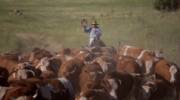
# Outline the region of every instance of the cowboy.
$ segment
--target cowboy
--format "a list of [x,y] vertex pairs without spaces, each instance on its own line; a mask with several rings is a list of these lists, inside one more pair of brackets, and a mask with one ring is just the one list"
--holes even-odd
[[91,25],[92,26],[88,26],[87,23],[87,22],[84,18],[82,21],[84,22],[82,23],[83,25],[82,24],[84,31],[85,32],[89,34],[89,45],[88,46],[92,47],[96,41],[99,41],[102,33],[101,34],[101,30],[98,26],[98,25],[97,21],[94,20]]

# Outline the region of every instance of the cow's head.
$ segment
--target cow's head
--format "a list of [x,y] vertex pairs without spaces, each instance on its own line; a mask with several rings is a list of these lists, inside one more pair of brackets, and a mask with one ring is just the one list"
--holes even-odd
[[149,80],[150,81],[146,81],[144,84],[143,83],[139,89],[137,99],[140,100],[149,100],[150,96],[157,90],[157,86],[155,81]]
[[34,68],[30,62],[22,62],[24,63],[19,63],[17,67],[15,67],[13,72],[9,74],[11,75],[9,77],[10,81],[12,79],[27,79],[28,78],[37,76],[37,74]]
[[102,83],[105,88],[108,92],[111,97],[111,100],[119,100],[120,98],[119,97],[119,93],[118,93],[120,88],[122,87],[120,87],[122,84],[122,80],[117,77],[119,77],[119,73],[115,72],[111,72],[107,74],[106,74]]
[[109,72],[115,71],[116,67],[115,69],[116,64],[115,60],[110,56],[102,56],[98,57],[92,61],[97,63],[101,66],[101,70],[102,69],[104,73]]
[[171,78],[170,76],[170,82],[173,83],[176,81],[176,73],[178,72],[178,68],[175,64],[171,64],[169,70]]
[[163,58],[164,56],[162,48],[161,50],[158,50],[154,51],[154,53],[155,57],[159,58]]
[[36,67],[36,68],[41,70],[42,72],[47,71],[48,71],[47,68],[50,64],[50,59],[47,57],[43,57],[39,62]]
[[148,60],[146,61],[145,62],[145,66],[146,74],[150,74],[152,72],[153,68],[153,61],[152,60]]

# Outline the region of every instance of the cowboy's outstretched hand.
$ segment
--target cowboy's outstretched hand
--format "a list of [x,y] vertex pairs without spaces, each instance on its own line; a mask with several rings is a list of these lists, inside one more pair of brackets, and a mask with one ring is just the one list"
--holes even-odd
[[81,20],[81,27],[84,27],[88,25],[88,21],[84,18],[82,19]]

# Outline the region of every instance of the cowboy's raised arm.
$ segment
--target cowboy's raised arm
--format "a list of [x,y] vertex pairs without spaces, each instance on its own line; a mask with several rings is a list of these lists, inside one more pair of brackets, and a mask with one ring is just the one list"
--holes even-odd
[[81,25],[83,29],[84,32],[89,33],[90,33],[91,29],[91,28],[88,24],[87,20],[86,19],[82,19],[81,21]]

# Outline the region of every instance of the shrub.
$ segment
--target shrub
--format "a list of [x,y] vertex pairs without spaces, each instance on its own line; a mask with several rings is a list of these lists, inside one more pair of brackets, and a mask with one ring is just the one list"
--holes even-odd
[[177,9],[178,4],[178,0],[155,0],[154,3],[154,5],[155,9],[160,10],[172,11]]

